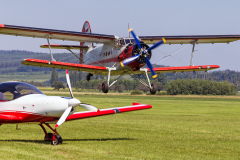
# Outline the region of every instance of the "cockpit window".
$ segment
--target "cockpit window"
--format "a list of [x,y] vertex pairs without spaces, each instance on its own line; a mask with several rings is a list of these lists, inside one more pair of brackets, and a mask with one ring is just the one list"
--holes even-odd
[[132,43],[130,41],[130,39],[125,39],[126,44]]
[[25,95],[32,94],[43,94],[42,92],[35,87],[29,84],[21,82],[4,82],[6,83],[1,83],[0,86],[0,92],[2,92],[5,96],[7,100],[10,100],[15,99],[21,97]]
[[131,43],[134,44],[136,43],[134,39],[131,39]]
[[39,94],[39,91],[41,95],[43,93],[35,87],[30,85],[28,85],[24,83],[25,84],[19,84],[15,86],[17,87],[15,87],[18,92],[23,95],[30,94]]
[[123,47],[123,45],[127,45],[131,43],[134,44],[136,44],[135,40],[133,39],[135,38],[122,38],[121,40],[120,38],[120,43]]

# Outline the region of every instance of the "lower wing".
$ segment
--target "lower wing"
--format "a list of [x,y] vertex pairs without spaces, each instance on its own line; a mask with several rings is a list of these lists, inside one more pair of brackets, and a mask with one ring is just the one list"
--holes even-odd
[[[200,65],[198,66],[187,66],[171,67],[167,67],[153,68],[153,70],[157,73],[168,73],[173,72],[171,73],[182,72],[189,72],[193,71],[191,72],[200,71],[206,71],[219,68],[221,66],[217,65]],[[150,72],[150,69],[148,69],[148,72]]]
[[24,59],[22,62],[22,64],[26,65],[42,67],[53,68],[68,70],[73,70],[82,71],[98,75],[107,75],[108,73],[108,71],[106,67],[97,66],[89,65],[79,64],[63,62],[53,61],[44,60],[34,59]]
[[[22,61],[22,64],[26,65],[44,67],[51,68],[64,69],[69,70],[73,70],[82,71],[90,73],[97,75],[108,75],[108,71],[107,67],[105,67],[90,65],[79,64],[62,62],[53,61],[34,59],[26,59]],[[217,65],[199,65],[197,66],[190,66],[170,67],[166,67],[154,68],[154,71],[157,73],[166,73],[173,72],[171,73],[182,72],[187,72],[194,71],[192,72],[199,71],[205,71],[215,69],[221,67]],[[111,75],[119,75],[123,73],[123,70],[117,70],[115,69],[111,71]],[[134,73],[135,74],[143,74],[145,70],[143,69],[141,69],[137,71],[129,71],[130,74]],[[147,71],[150,72],[150,69],[147,68]],[[127,73],[129,72],[124,72]]]
[[77,112],[76,112],[71,115],[67,117],[66,121],[81,119],[86,118],[101,116],[106,115],[119,113],[131,111],[146,109],[149,109],[153,107],[150,105],[145,104],[133,103],[133,105],[131,106],[120,107],[104,109],[101,109],[100,112],[91,111]]

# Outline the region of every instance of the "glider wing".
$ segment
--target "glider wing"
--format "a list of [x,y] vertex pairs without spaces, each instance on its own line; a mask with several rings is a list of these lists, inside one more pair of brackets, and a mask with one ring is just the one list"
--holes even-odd
[[149,109],[153,107],[150,105],[145,104],[133,103],[133,105],[131,106],[119,107],[106,109],[102,109],[98,112],[92,111],[76,112],[69,116],[68,115],[67,121],[80,119],[94,117],[106,115],[119,113],[131,111],[146,109]]

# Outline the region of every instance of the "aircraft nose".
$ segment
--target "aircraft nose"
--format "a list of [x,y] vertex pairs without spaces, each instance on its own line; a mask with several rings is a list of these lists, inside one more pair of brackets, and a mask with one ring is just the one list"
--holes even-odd
[[74,107],[79,106],[81,102],[77,99],[75,98],[71,98],[73,99],[69,99],[68,104],[68,106],[70,106]]

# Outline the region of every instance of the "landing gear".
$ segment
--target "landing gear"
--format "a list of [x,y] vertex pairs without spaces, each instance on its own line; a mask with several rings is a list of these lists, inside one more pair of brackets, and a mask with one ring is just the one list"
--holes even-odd
[[88,81],[92,78],[90,77],[93,76],[93,74],[89,73],[88,74],[86,77],[87,82]]
[[150,92],[153,96],[156,92],[157,90],[157,85],[154,83],[151,84],[148,76],[148,72],[147,74],[148,70],[145,68],[141,68],[140,71],[144,71],[148,82],[148,84],[143,81],[140,79],[139,78],[139,82],[141,82],[141,83],[149,88],[150,88]]
[[[110,87],[118,81],[123,75],[128,74],[132,76],[129,72],[131,71],[123,71],[121,75],[114,81],[110,84],[110,76],[111,70],[116,70],[116,68],[107,68],[108,72],[108,80],[107,82],[103,82],[102,85],[102,91],[105,93],[107,93],[109,89],[109,87]],[[147,79],[147,83],[142,80],[138,78],[139,82],[141,83],[150,89],[150,93],[153,94],[155,94],[157,90],[157,85],[154,83],[151,84],[148,76],[148,69],[146,68],[141,68],[140,71],[145,72],[146,77]]]
[[44,138],[44,141],[49,141],[50,142],[53,136],[53,133],[47,133]]
[[151,84],[150,92],[151,94],[155,94],[157,90],[157,85],[154,83]]
[[108,92],[109,88],[108,90],[109,87],[107,82],[103,82],[102,85],[102,90],[104,93],[108,93]]
[[53,138],[51,140],[51,144],[54,145],[62,144],[62,139],[60,135],[53,135]]
[[[62,139],[61,137],[56,130],[57,129],[53,129],[49,124],[45,123],[40,123],[42,124],[39,124],[43,130],[45,134],[44,141],[51,142],[52,145],[55,145],[62,144]],[[44,124],[51,129],[54,133],[47,133],[47,132],[44,126],[42,125]]]

